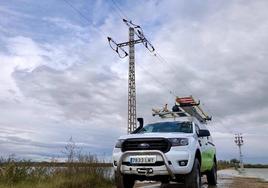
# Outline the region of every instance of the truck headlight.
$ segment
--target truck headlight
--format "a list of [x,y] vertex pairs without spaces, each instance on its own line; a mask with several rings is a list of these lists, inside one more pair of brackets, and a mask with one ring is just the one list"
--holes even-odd
[[172,145],[173,146],[185,146],[189,144],[189,142],[188,138],[172,138],[168,139]]
[[115,148],[121,148],[124,141],[123,139],[119,139],[119,141],[118,139],[115,145]]

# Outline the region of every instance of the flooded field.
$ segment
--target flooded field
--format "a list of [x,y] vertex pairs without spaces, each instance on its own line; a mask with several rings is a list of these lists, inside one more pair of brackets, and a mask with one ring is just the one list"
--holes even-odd
[[268,181],[268,169],[264,168],[247,168],[246,170],[245,168],[245,171],[244,175],[248,177],[256,177],[262,179],[266,181]]
[[229,177],[231,176],[236,177],[241,177],[256,178],[261,179],[268,182],[268,169],[266,168],[246,168],[242,171],[241,169],[240,172],[239,172],[235,170],[229,169],[219,171],[218,174],[222,176]]

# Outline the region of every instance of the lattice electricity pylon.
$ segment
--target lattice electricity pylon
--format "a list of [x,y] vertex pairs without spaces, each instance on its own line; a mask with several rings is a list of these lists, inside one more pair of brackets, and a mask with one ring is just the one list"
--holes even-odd
[[240,167],[241,168],[243,169],[244,168],[243,161],[243,157],[241,147],[244,143],[242,134],[240,133],[236,134],[235,135],[235,142],[239,148],[239,153]]
[[[124,58],[129,55],[129,68],[128,89],[128,127],[127,132],[130,133],[134,131],[137,127],[136,116],[136,94],[135,73],[135,44],[142,43],[143,43],[146,48],[151,52],[155,50],[151,43],[147,40],[142,31],[141,27],[135,24],[130,21],[123,19],[123,21],[129,28],[129,40],[128,42],[116,43],[111,37],[107,37],[110,47],[117,53],[120,58]],[[129,53],[126,52],[123,47],[127,47],[125,46],[129,46]],[[139,39],[135,39],[135,34],[138,38]]]

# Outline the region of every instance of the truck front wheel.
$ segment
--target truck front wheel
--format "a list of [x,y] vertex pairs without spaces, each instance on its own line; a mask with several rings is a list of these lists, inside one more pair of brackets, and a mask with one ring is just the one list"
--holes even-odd
[[134,184],[135,184],[135,180],[132,176],[128,175],[126,175],[119,173],[115,172],[116,187],[119,188],[133,188]]
[[199,161],[196,157],[193,167],[193,168],[190,174],[187,175],[185,179],[185,184],[186,188],[201,188],[201,182],[200,165]]
[[207,180],[209,185],[216,185],[217,183],[217,165],[215,161],[214,161],[212,169],[206,174],[207,176]]

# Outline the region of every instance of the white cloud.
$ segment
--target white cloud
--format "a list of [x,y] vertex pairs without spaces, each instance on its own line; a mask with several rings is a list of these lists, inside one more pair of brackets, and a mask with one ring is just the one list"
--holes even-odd
[[[268,103],[266,99],[268,75],[267,70],[268,48],[267,44],[268,23],[266,7],[267,1],[251,1],[246,3],[237,1],[223,1],[214,3],[191,1],[145,1],[142,7],[137,0],[132,7],[128,1],[121,5],[129,8],[128,14],[135,19],[133,21],[140,24],[166,62],[159,60],[145,51],[144,46],[136,46],[137,88],[138,116],[144,116],[146,122],[153,121],[151,114],[151,107],[159,107],[166,103],[173,105],[174,96],[170,95],[170,89],[177,95],[193,95],[202,100],[214,117],[213,125],[209,126],[218,148],[219,158],[236,157],[237,149],[233,141],[233,134],[237,132],[243,132],[249,141],[245,145],[247,155],[251,157],[267,157],[268,153],[258,154],[265,150],[265,146],[260,144],[259,135],[265,141],[268,130],[267,108]],[[1,61],[0,77],[1,85],[0,95],[1,109],[0,126],[3,130],[0,135],[0,139],[8,145],[0,147],[7,153],[17,150],[17,154],[32,156],[45,155],[49,153],[58,153],[64,142],[71,136],[88,150],[95,152],[111,152],[115,138],[126,131],[127,103],[127,59],[123,60],[119,59],[109,47],[106,38],[105,34],[112,36],[115,41],[122,42],[127,39],[127,28],[105,1],[98,1],[93,7],[103,7],[108,12],[100,13],[101,20],[92,17],[92,25],[86,26],[71,17],[48,15],[40,17],[43,22],[48,23],[49,27],[40,34],[31,36],[24,36],[0,37],[5,42],[4,49],[0,51]],[[46,36],[50,31],[49,40],[41,40],[39,36]],[[15,146],[18,141],[22,145]],[[30,131],[25,133],[20,130]],[[31,152],[34,147],[35,153]],[[98,9],[93,10],[98,13]]]

